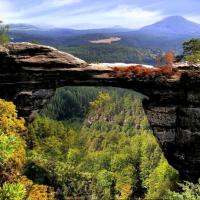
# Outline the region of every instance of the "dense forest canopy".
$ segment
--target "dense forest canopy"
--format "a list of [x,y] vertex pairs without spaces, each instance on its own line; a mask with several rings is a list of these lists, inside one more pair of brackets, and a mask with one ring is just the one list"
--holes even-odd
[[[23,200],[28,199],[32,200],[75,199],[82,197],[86,199],[157,199],[192,200],[190,199],[198,200],[199,196],[199,185],[188,184],[179,186],[178,174],[167,162],[164,157],[157,142],[149,129],[148,122],[141,107],[141,96],[126,90],[115,89],[85,88],[76,88],[68,87],[60,90],[57,94],[62,95],[72,110],[75,102],[79,102],[78,99],[84,99],[76,111],[77,115],[65,116],[62,115],[62,110],[58,110],[58,115],[54,116],[54,112],[57,97],[50,102],[49,107],[54,108],[51,113],[49,109],[44,110],[42,116],[38,117],[28,128],[28,134],[24,124],[24,120],[17,117],[15,106],[0,99],[0,146],[1,152],[0,157],[1,175],[0,199],[5,200]],[[84,115],[80,115],[83,104],[87,109]],[[183,193],[177,193],[173,191],[181,187],[183,188]],[[62,122],[56,119],[62,116]],[[85,95],[89,97],[86,100]]]
[[[150,132],[148,122],[141,107],[140,96],[129,91],[109,89],[105,89],[104,91],[99,93],[96,98],[89,105],[87,114],[82,122],[73,123],[65,121],[61,123],[46,117],[40,117],[29,127],[29,131],[34,139],[33,149],[29,151],[29,164],[27,168],[28,177],[37,181],[41,184],[46,184],[45,180],[50,183],[56,186],[57,190],[62,191],[60,195],[64,198],[70,196],[75,198],[78,196],[89,196],[95,199],[125,199],[142,197],[148,199],[158,199],[167,195],[169,189],[175,184],[172,182],[178,178],[177,173],[173,168],[169,166],[162,153],[154,137]],[[62,90],[66,100],[73,95],[76,103],[81,98],[81,94],[77,95],[77,91],[72,88],[66,88]],[[98,89],[92,88],[81,88],[82,96],[86,96],[91,93],[97,94]],[[54,107],[55,98],[49,106]],[[67,106],[72,107],[69,101]],[[48,117],[51,117],[51,113],[48,113]],[[43,174],[38,174],[39,170]],[[34,171],[29,170],[34,168]],[[155,192],[155,187],[158,187]],[[56,116],[52,113],[54,118]]]
[[70,53],[88,62],[92,62],[103,63],[101,62],[115,63],[119,62],[124,63],[139,63],[144,64],[146,63],[151,64],[155,64],[155,62],[156,54],[149,50],[145,50],[143,49],[125,46],[115,45],[84,45],[84,46],[64,47],[58,47],[62,50]]

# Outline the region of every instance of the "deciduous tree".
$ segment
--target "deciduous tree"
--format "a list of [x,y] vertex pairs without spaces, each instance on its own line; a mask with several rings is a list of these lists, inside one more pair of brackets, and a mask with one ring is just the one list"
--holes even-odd
[[170,65],[174,63],[176,59],[175,56],[175,55],[172,51],[168,51],[168,53],[167,51],[163,57],[163,59],[167,64],[171,64]]

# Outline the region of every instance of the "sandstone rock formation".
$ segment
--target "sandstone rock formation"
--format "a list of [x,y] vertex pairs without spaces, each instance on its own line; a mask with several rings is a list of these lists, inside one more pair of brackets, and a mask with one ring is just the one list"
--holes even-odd
[[170,164],[178,170],[183,179],[196,182],[200,176],[200,75],[192,73],[188,71],[173,71],[168,67],[161,69],[156,69],[132,65],[115,66],[108,64],[89,64],[66,53],[60,52],[54,48],[26,43],[18,43],[0,46],[0,98],[14,101],[16,103],[20,116],[28,118],[43,107],[54,94],[56,88],[64,86],[111,86],[132,89],[146,95],[143,105],[153,131],[159,142],[164,153]]

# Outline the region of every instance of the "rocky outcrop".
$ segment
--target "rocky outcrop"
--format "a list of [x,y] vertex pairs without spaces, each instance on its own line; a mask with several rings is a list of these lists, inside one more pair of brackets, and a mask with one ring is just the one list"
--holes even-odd
[[66,68],[78,67],[86,65],[84,61],[64,52],[61,52],[53,48],[40,45],[36,45],[28,43],[17,43],[4,46],[0,46],[0,97],[4,98],[8,100],[12,100],[17,105],[18,111],[20,116],[31,119],[33,114],[41,109],[54,94],[55,90],[59,86],[58,82],[62,75],[62,71]]
[[35,45],[27,43],[19,43],[0,46],[0,97],[5,99],[14,101],[17,106],[20,116],[29,117],[42,108],[53,95],[56,88],[64,86],[111,86],[132,89],[146,95],[143,105],[153,131],[158,140],[165,155],[171,165],[178,169],[183,179],[189,180],[195,182],[200,176],[200,83],[200,76],[198,73],[194,74],[189,71],[175,71],[168,67],[161,69],[132,65],[89,64],[66,53],[61,52],[53,48],[39,45]]

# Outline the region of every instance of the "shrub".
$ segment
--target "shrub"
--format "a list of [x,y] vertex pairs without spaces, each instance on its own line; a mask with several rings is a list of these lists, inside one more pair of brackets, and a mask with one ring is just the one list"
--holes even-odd
[[9,43],[10,39],[8,32],[9,32],[9,27],[7,26],[1,25],[1,24],[4,22],[0,21],[0,45],[1,44]]
[[123,77],[131,79],[134,78],[144,78],[142,77],[154,78],[160,76],[164,76],[169,77],[175,74],[177,72],[174,72],[172,66],[170,65],[165,65],[161,67],[148,68],[141,65],[136,65],[138,66],[122,67],[116,67],[114,68],[115,76],[119,77],[119,78]]
[[2,133],[0,129],[0,164],[3,164],[14,155],[15,152],[18,148],[20,144],[20,142],[18,138],[16,136],[12,135],[8,136]]
[[14,183],[12,184],[8,183],[4,183],[2,187],[0,189],[0,200],[23,200],[25,198],[26,192],[26,191],[23,185],[18,183]]
[[166,199],[175,200],[199,200],[200,198],[200,181],[198,184],[194,184],[189,182],[185,182],[184,184],[179,184],[179,185],[182,189],[182,191],[184,192],[180,193],[169,191],[167,195],[166,194]]

